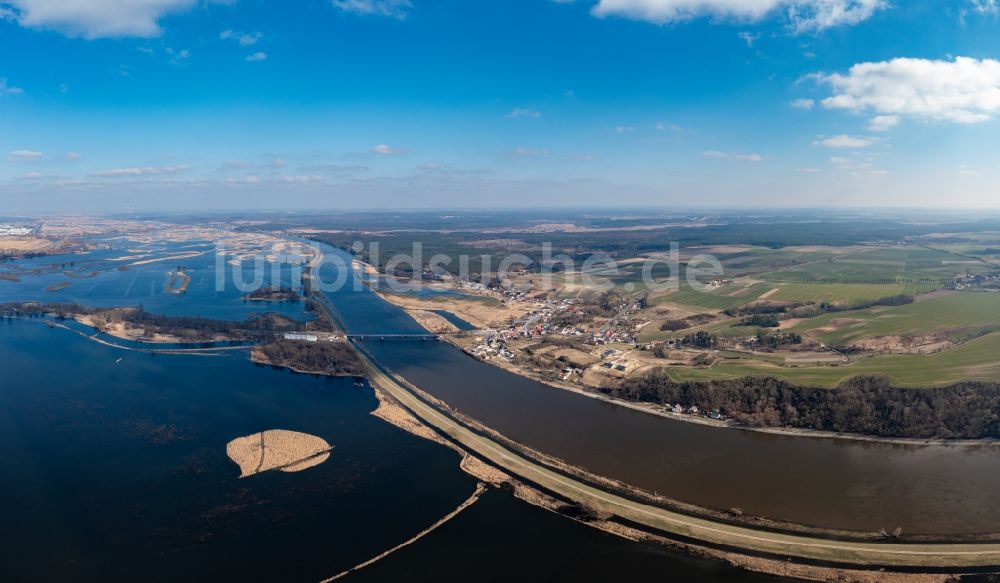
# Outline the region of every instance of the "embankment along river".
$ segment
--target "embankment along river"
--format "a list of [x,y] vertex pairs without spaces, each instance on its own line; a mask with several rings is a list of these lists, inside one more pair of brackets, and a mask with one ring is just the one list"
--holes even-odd
[[[445,342],[367,341],[364,346],[384,365],[422,389],[513,440],[586,469],[683,502],[721,510],[740,508],[746,513],[818,527],[870,531],[900,527],[909,534],[975,534],[1000,531],[1000,445],[973,446],[907,445],[828,438],[777,435],[705,426],[658,417],[553,388],[477,361]],[[402,311],[367,289],[348,285],[328,295],[351,332],[368,333],[416,332],[420,327]],[[342,251],[323,245],[324,254],[344,257]],[[324,277],[329,279],[337,266],[328,263]]]

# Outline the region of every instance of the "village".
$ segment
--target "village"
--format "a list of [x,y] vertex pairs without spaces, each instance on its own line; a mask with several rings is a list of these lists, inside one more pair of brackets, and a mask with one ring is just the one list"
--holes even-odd
[[990,271],[992,272],[974,273],[968,273],[957,276],[953,282],[946,287],[957,291],[981,289],[993,289],[1000,288],[1000,271]]

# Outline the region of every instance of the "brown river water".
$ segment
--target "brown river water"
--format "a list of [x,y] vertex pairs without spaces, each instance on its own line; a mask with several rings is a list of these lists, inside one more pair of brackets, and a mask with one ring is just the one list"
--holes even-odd
[[713,427],[662,418],[543,385],[475,360],[452,346],[439,342],[367,341],[366,345],[379,361],[419,387],[514,440],[584,468],[681,501],[722,510],[738,507],[748,513],[820,527],[869,531],[902,527],[906,533],[982,533],[1000,530],[1000,445],[966,446],[917,446],[838,439],[779,435]]

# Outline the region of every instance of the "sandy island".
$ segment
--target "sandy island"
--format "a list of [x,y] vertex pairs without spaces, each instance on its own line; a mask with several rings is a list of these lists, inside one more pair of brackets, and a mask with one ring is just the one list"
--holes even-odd
[[240,466],[241,478],[272,470],[287,472],[298,472],[323,463],[330,457],[331,445],[320,437],[298,432],[283,430],[268,430],[253,435],[237,438],[229,442],[226,449],[228,457]]

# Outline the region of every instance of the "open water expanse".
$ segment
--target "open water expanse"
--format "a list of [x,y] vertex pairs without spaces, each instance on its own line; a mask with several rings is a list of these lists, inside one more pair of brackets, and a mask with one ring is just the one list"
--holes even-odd
[[[80,581],[228,579],[248,581],[318,581],[364,561],[410,538],[455,508],[472,493],[477,482],[459,470],[457,453],[402,431],[368,414],[378,405],[368,385],[357,387],[352,380],[302,375],[250,363],[245,351],[221,351],[213,356],[142,353],[105,346],[67,329],[49,327],[46,322],[4,319],[0,325],[0,511],[5,527],[0,533],[0,579]],[[559,577],[624,577],[682,581],[766,581],[722,564],[619,539],[523,503],[500,491],[490,491],[467,511],[417,543],[352,576],[365,581],[469,581],[549,580]],[[229,440],[268,429],[286,429],[320,436],[335,447],[328,461],[298,473],[269,472],[243,479],[225,452]],[[107,306],[136,300],[134,279],[108,274],[88,278],[90,285],[58,297],[22,283],[0,282],[0,301],[77,301],[85,305]],[[194,315],[206,299],[158,294],[159,279],[141,303],[151,311]],[[239,320],[258,308],[256,304],[221,298],[228,308],[205,313]],[[407,319],[385,304],[386,318]]]
[[[150,354],[113,348],[38,321],[4,320],[0,325],[0,507],[7,526],[0,535],[0,573],[5,579],[66,580],[180,579],[195,571],[205,578],[317,581],[361,562],[413,536],[459,505],[474,489],[476,481],[459,470],[456,453],[396,429],[369,414],[377,404],[370,389],[350,380],[301,375],[249,363],[245,351],[221,351],[214,356]],[[889,445],[833,439],[772,436],[665,420],[554,389],[479,362],[440,341],[369,341],[365,346],[392,370],[510,437],[581,466],[684,501],[722,509],[738,506],[749,512],[821,526],[866,529],[903,527],[910,532],[986,532],[1000,525],[1000,450],[991,447],[961,448]],[[357,580],[513,580],[549,580],[560,577],[611,576],[676,580],[765,580],[720,564],[618,539],[520,502],[500,491],[490,491],[467,511],[417,543],[354,575]],[[335,446],[329,461],[299,473],[272,472],[243,479],[224,451],[229,440],[268,429],[285,429],[318,435]],[[347,286],[327,293],[351,333],[419,333],[414,320],[364,287]],[[118,298],[133,299],[134,280],[98,275],[88,294],[62,298],[94,306],[117,305]],[[163,296],[164,313],[199,314],[205,297]],[[46,292],[0,281],[0,302],[30,299],[51,301]],[[207,313],[238,320],[260,307],[225,294],[218,300],[229,307]]]

